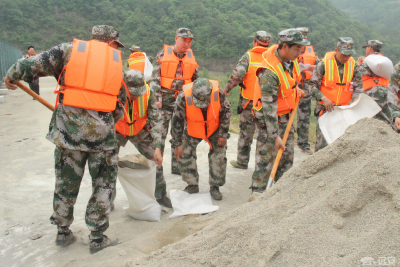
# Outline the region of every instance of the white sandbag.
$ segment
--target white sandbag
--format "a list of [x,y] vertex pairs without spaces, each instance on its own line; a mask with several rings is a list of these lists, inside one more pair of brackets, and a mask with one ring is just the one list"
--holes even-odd
[[132,217],[137,220],[154,221],[160,221],[161,212],[161,208],[154,196],[156,183],[156,166],[155,161],[148,161],[150,169],[142,169],[118,168],[118,174],[119,180],[126,194],[129,203],[129,207],[124,207],[124,210]]
[[367,56],[364,60],[365,64],[366,63],[373,73],[377,75],[386,79],[390,79],[392,74],[394,71],[394,67],[392,62],[389,58],[375,54],[374,54]]
[[324,137],[328,144],[330,144],[340,137],[350,125],[355,124],[359,120],[363,118],[371,118],[381,111],[381,109],[379,106],[372,98],[365,94],[361,94],[357,100],[351,104],[346,106],[335,106],[333,111],[324,113],[318,120],[319,126]]
[[5,100],[4,96],[0,96],[0,103],[4,103],[4,98]]
[[192,214],[204,214],[216,211],[220,208],[212,204],[211,195],[210,193],[200,194],[199,193],[195,194],[190,194],[180,190],[174,189],[170,191],[170,197],[174,211],[172,215],[169,216],[170,219],[175,218],[181,216]]
[[142,52],[145,56],[145,61],[144,74],[144,78],[146,82],[149,81],[152,75],[153,67],[150,61],[147,56],[144,52]]
[[8,89],[0,89],[0,95],[7,95],[8,93]]

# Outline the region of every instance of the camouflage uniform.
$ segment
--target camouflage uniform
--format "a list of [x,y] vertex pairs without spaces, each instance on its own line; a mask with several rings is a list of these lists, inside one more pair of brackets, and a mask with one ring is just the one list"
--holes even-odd
[[[183,91],[182,92],[178,95],[172,121],[172,127],[171,131],[172,137],[171,144],[175,147],[182,146],[183,150],[184,156],[180,158],[178,165],[182,175],[182,179],[190,185],[198,185],[199,181],[199,175],[197,170],[196,159],[197,159],[196,150],[197,145],[203,140],[189,136],[186,126],[186,103]],[[227,146],[222,147],[218,146],[218,138],[229,138],[229,129],[231,113],[230,104],[222,90],[219,93],[221,106],[220,113],[220,124],[218,129],[209,137],[212,147],[208,155],[209,161],[209,182],[210,186],[221,186],[225,184],[227,158],[226,160],[226,152]],[[192,91],[193,99],[193,103],[196,107],[200,106],[204,116],[206,119],[208,105],[209,105],[211,90],[208,86],[212,87],[206,78],[199,78],[193,85]],[[199,105],[200,100],[196,99],[195,91],[199,91],[205,95],[208,93],[208,98],[202,102],[208,102],[204,105]]]
[[394,71],[391,78],[388,90],[388,105],[390,109],[391,113],[391,119],[392,123],[395,118],[400,117],[400,101],[399,97],[400,93],[400,63],[399,63],[394,67]]
[[[160,81],[161,77],[161,65],[160,61],[164,55],[164,51],[162,50],[157,54],[156,61],[157,61],[152,73],[152,78],[150,82],[150,87],[153,92],[155,92],[156,100],[157,102],[161,102],[162,106],[160,110],[162,121],[162,149],[161,147],[162,154],[164,153],[165,143],[166,138],[168,133],[169,125],[174,109],[177,95],[176,91],[181,92],[185,81],[179,80],[174,80],[171,86],[171,90],[161,87]],[[179,173],[178,163],[173,155],[175,147],[171,146],[171,169],[173,173]],[[185,28],[178,28],[176,35],[185,38],[193,38],[193,36],[189,29]],[[179,76],[183,66],[181,62],[180,62],[177,68],[176,73],[177,78]],[[195,81],[198,77],[198,69],[196,69],[192,77],[192,81]],[[187,54],[185,53],[178,53],[174,51],[176,56],[181,59]],[[187,34],[188,31],[191,34]]]
[[[251,187],[253,191],[265,191],[267,183],[273,167],[277,154],[275,147],[275,137],[279,136],[283,139],[284,134],[291,113],[278,116],[278,97],[280,93],[280,82],[279,78],[271,69],[261,68],[258,73],[258,80],[261,90],[261,97],[262,109],[258,111],[254,110],[257,123],[257,127],[259,132],[257,139],[256,150],[256,159],[255,170],[252,177],[252,183]],[[294,158],[294,127],[292,126],[287,141],[285,145],[287,149],[283,153],[275,177],[276,182],[286,171],[292,167]],[[296,43],[304,45],[309,45],[308,41],[304,39],[299,31],[294,29],[291,29],[280,32],[278,35],[280,43]],[[292,77],[294,66],[293,62],[287,63],[283,62],[278,53],[278,49],[273,53],[280,60],[285,71],[288,71]]]
[[[324,95],[321,93],[320,88],[323,78],[325,74],[325,65],[324,61],[320,61],[317,66],[313,73],[313,75],[308,84],[309,88],[308,90],[311,94],[317,101],[315,110],[315,114],[320,114],[320,111],[324,109],[322,104],[318,103]],[[353,75],[352,84],[354,92],[353,91],[351,103],[352,102],[357,99],[363,91],[362,83],[363,83],[359,65],[355,64]],[[337,46],[340,51],[345,54],[355,54],[355,52],[352,48],[348,49],[349,45],[353,46],[353,40],[349,37],[340,37]],[[327,146],[327,143],[321,131],[317,121],[316,134],[316,143],[315,152]],[[337,61],[336,61],[339,73],[340,78],[343,78],[344,65]]]
[[[55,144],[55,166],[56,184],[54,194],[53,206],[54,212],[50,219],[52,223],[60,227],[67,227],[73,223],[73,209],[84,172],[87,160],[92,180],[93,191],[86,210],[86,224],[91,232],[91,238],[102,238],[102,233],[109,227],[109,218],[111,194],[116,182],[117,168],[117,142],[115,124],[123,115],[123,107],[118,103],[115,112],[102,112],[63,105],[61,96],[60,102],[54,111],[50,122],[49,131],[46,138]],[[35,56],[19,60],[8,70],[7,75],[14,83],[20,80],[32,82],[35,77],[53,76],[60,77],[60,85],[65,85],[63,69],[70,59],[74,43],[63,43]],[[115,28],[108,26],[93,27],[92,34],[94,39],[113,40],[122,46],[118,40],[118,32]],[[122,86],[118,98],[124,105],[127,92]]]
[[[237,164],[247,168],[250,156],[251,147],[256,127],[253,119],[253,115],[251,111],[253,107],[253,103],[252,99],[248,104],[249,99],[245,99],[240,92],[239,98],[239,102],[238,110],[241,109],[240,118],[240,133],[237,148],[238,153],[237,156]],[[248,52],[246,52],[239,61],[234,69],[225,86],[224,91],[229,92],[238,85],[242,86],[250,66],[250,57]],[[254,37],[254,41],[259,41],[270,44],[269,43],[271,39],[271,35],[265,31],[258,31]],[[244,110],[243,107],[247,104],[246,108]],[[246,89],[241,88],[242,91]]]

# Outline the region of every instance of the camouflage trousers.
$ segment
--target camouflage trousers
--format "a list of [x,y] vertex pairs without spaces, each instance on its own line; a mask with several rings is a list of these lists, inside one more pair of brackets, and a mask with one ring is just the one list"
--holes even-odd
[[[178,164],[182,177],[183,181],[187,182],[189,186],[190,185],[199,185],[199,177],[197,165],[196,161],[197,159],[196,148],[199,143],[204,140],[201,139],[190,137],[185,130],[182,145],[184,156],[180,158]],[[227,146],[222,147],[218,146],[218,139],[217,132],[210,136],[209,140],[212,146],[208,154],[209,166],[209,182],[210,186],[222,186],[225,184],[226,176],[226,171],[227,161],[226,154]]]
[[30,89],[36,93],[36,94],[40,95],[39,88],[39,80],[34,81],[33,83],[29,83],[29,85]]
[[[165,141],[168,134],[169,127],[173,112],[174,111],[159,109],[162,119],[162,146],[161,151],[163,156],[164,155]],[[179,173],[178,163],[177,162],[174,156],[174,149],[176,148],[171,145],[171,171],[174,173]]]
[[56,181],[53,202],[53,208],[54,212],[50,219],[51,223],[59,226],[68,227],[72,224],[74,217],[73,218],[74,205],[76,201],[84,172],[86,162],[88,162],[89,170],[92,180],[92,194],[87,205],[85,220],[86,224],[90,231],[95,232],[104,232],[109,226],[109,218],[111,203],[111,195],[116,183],[118,155],[116,149],[102,152],[89,152],[67,149],[57,146],[55,150],[55,171]]
[[[266,188],[277,154],[275,147],[275,139],[268,135],[266,128],[261,128],[257,126],[259,131],[258,133],[256,147],[256,157],[255,170],[252,177],[252,183],[251,188],[266,189]],[[294,159],[294,128],[292,124],[292,126],[285,146],[287,149],[283,152],[274,180],[278,181],[281,176],[288,170],[292,167]],[[279,135],[283,140],[284,133],[286,129],[288,120],[289,118],[289,114],[285,114],[287,115],[280,116],[279,131]]]
[[[237,149],[238,153],[237,156],[237,160],[238,164],[242,165],[247,167],[249,162],[251,147],[253,141],[255,130],[255,123],[253,120],[253,115],[251,111],[253,107],[252,100],[250,102],[240,115],[240,132]],[[246,104],[248,100],[240,96],[241,108]]]
[[375,86],[368,90],[364,91],[364,93],[371,97],[380,106],[382,110],[377,114],[373,117],[376,119],[381,120],[389,125],[392,125],[391,114],[391,112],[389,108],[387,99],[388,91],[388,87],[379,86]]
[[297,144],[300,149],[310,148],[309,139],[310,115],[311,117],[311,95],[300,99],[299,104],[297,111]]
[[[118,143],[118,147],[122,146],[125,147],[126,143],[129,141],[134,145],[139,152],[141,154],[145,157],[150,160],[154,160],[154,155],[155,151],[154,146],[153,139],[150,133],[143,129],[137,136],[129,137],[125,137],[117,132]],[[166,182],[163,175],[163,166],[157,167],[156,172],[156,180],[155,199],[161,199],[167,194],[166,189]],[[112,197],[112,202],[116,198],[116,190],[115,188]],[[141,138],[137,138],[143,131],[144,137],[140,136]],[[118,150],[119,153],[119,147]]]

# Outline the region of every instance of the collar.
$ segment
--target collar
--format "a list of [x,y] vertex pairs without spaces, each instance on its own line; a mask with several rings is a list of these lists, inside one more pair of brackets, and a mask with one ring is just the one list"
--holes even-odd
[[173,50],[176,56],[181,59],[186,55],[186,52],[182,53],[177,53],[175,50],[175,44],[173,47]]
[[285,70],[290,71],[292,68],[293,70],[293,63],[292,61],[288,62],[284,62],[279,55],[278,50],[277,48],[274,53],[275,57],[276,55],[277,57],[282,64],[282,66],[283,66]]

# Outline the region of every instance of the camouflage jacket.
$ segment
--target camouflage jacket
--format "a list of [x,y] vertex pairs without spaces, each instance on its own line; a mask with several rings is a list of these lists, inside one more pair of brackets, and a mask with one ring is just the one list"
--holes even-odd
[[[318,101],[324,96],[320,90],[321,83],[323,78],[325,74],[325,65],[324,61],[320,61],[317,66],[313,73],[312,77],[307,84],[305,84],[306,88],[306,92],[310,92],[313,97]],[[360,66],[356,64],[354,70],[353,78],[352,80],[354,91],[352,95],[352,101],[358,98],[360,94],[364,92],[363,85],[362,76],[360,70]],[[338,66],[339,74],[342,79],[343,76],[344,69],[344,65],[336,61]]]
[[225,91],[229,92],[240,83],[244,81],[246,75],[249,68],[250,61],[249,54],[247,51],[238,62],[235,67],[224,88]]
[[[46,138],[52,142],[57,146],[64,148],[75,150],[91,152],[100,152],[115,149],[117,146],[117,142],[115,124],[123,115],[123,107],[118,103],[115,111],[108,113],[78,108],[59,104],[53,113]],[[48,76],[52,76],[57,79],[68,62],[72,53],[73,43],[63,43],[37,55],[32,57],[21,59],[14,64],[7,72],[7,76],[14,82],[21,80],[31,83],[40,77]],[[125,104],[126,92],[122,84],[118,99]],[[65,70],[60,79],[60,85],[64,85]]]
[[[173,113],[171,130],[172,140],[170,141],[174,148],[182,145],[182,141],[183,133],[185,134],[185,138],[189,137],[186,127],[186,103],[183,91],[178,96],[176,101],[176,105]],[[231,114],[230,103],[227,99],[223,91],[220,88],[219,92],[221,105],[220,114],[220,125],[216,132],[219,138],[229,138],[229,130]],[[202,110],[206,115],[207,108]]]
[[399,110],[400,105],[400,101],[399,97],[400,91],[400,63],[398,63],[394,68],[394,73],[392,74],[388,90],[388,96],[387,98],[389,107],[391,111],[392,119],[397,118],[395,117],[400,117],[400,108]]
[[[152,73],[152,77],[150,81],[150,86],[153,92],[155,92],[156,100],[158,102],[162,102],[162,109],[167,110],[173,112],[176,99],[175,96],[176,92],[172,90],[181,91],[185,81],[179,80],[174,80],[171,87],[172,91],[166,88],[161,87],[160,81],[161,77],[161,65],[160,61],[164,55],[164,50],[161,50],[157,55],[157,60]],[[182,63],[180,62],[177,68],[176,73],[176,78],[182,70]],[[192,77],[192,81],[195,81],[198,77],[198,69],[197,67]],[[187,54],[185,53],[176,53],[174,49],[175,56],[181,59]]]

